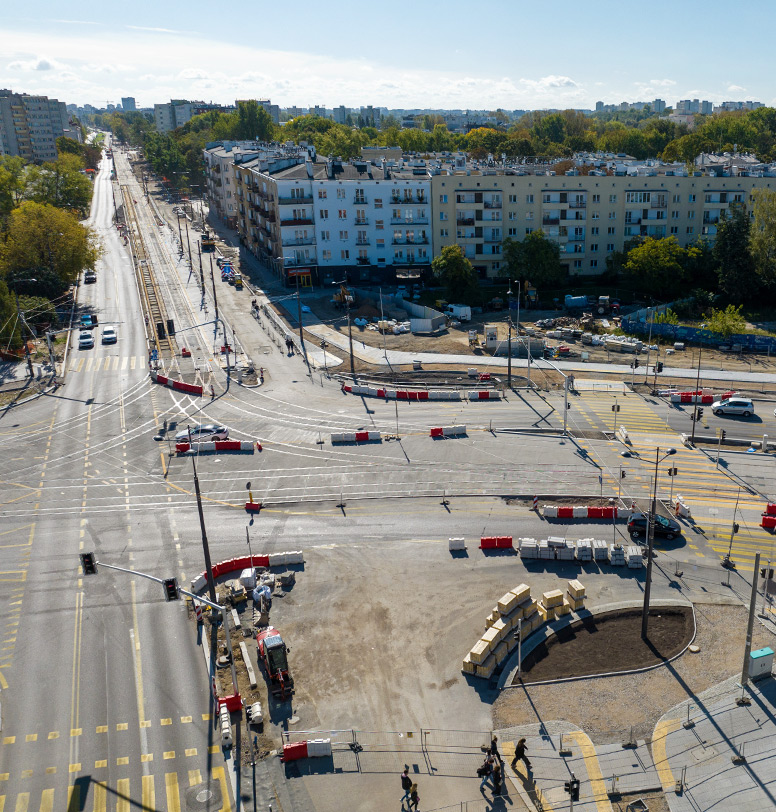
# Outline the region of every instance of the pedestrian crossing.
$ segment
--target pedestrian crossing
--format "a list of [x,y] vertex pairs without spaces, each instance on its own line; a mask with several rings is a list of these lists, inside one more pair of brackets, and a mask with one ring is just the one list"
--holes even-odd
[[[232,812],[228,783],[224,767],[212,767],[210,782],[205,782],[199,769],[153,775],[142,775],[138,779],[122,778],[112,781],[100,780],[99,776],[91,775],[75,779],[69,785],[35,790],[23,790],[13,795],[0,794],[0,812],[53,812],[61,810],[78,810],[82,812],[178,812],[182,810],[205,808],[214,812]],[[210,803],[197,802],[197,788],[210,793]]]
[[92,354],[71,356],[67,368],[67,373],[88,373],[145,369],[148,360],[143,356],[126,356],[112,355],[100,356]]
[[[652,406],[636,394],[589,392],[584,392],[570,400],[572,408],[577,407],[570,419],[578,421],[582,420],[593,429],[614,432],[623,425],[628,432],[657,431],[671,431],[666,421],[656,412]],[[579,424],[577,428],[586,428]]]

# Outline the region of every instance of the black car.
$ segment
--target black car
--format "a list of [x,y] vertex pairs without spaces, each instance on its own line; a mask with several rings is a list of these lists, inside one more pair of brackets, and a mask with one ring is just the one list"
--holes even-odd
[[[670,540],[681,535],[682,529],[678,522],[674,520],[660,515],[655,515],[654,533],[655,537],[662,537]],[[628,523],[628,530],[633,539],[642,536],[646,537],[648,524],[647,516],[642,515],[631,517]]]

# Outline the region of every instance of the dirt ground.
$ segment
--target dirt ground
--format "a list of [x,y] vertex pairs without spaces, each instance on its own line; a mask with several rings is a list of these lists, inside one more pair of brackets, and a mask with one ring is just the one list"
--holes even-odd
[[[632,725],[635,737],[649,740],[657,720],[675,705],[708,689],[740,671],[744,650],[747,612],[742,606],[695,604],[697,631],[695,642],[700,648],[700,653],[687,653],[664,667],[640,674],[618,676],[553,685],[515,687],[502,692],[493,706],[494,727],[499,728],[563,719],[584,729],[596,744],[623,741]],[[759,624],[755,624],[753,647],[774,646],[775,637]]]
[[686,607],[678,607],[674,610],[664,609],[650,612],[648,642],[641,639],[641,611],[637,609],[610,613],[583,619],[560,631],[545,643],[533,650],[524,660],[522,681],[515,678],[512,684],[533,683],[545,680],[593,675],[613,671],[625,671],[652,666],[672,658],[690,642],[693,634],[692,611]]

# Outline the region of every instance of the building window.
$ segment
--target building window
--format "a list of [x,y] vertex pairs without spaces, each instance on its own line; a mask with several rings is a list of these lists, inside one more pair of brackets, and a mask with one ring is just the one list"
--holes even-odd
[[615,194],[610,194],[609,197],[609,204],[613,204],[617,202],[617,195]]
[[355,198],[354,202],[359,203],[364,203],[366,202],[364,190],[362,189],[355,189]]
[[375,220],[375,224],[376,230],[383,230],[384,228],[384,221],[382,220]]
[[615,245],[612,243],[608,243],[607,246],[607,252],[610,253],[614,251],[615,249]]
[[346,190],[343,188],[338,188],[337,191],[337,198],[340,199],[344,199],[346,195]]
[[525,218],[528,222],[534,219],[534,212],[532,211],[528,211]]
[[598,260],[593,258],[590,262],[590,268],[595,270],[598,266]]
[[347,249],[342,249],[340,253],[341,255],[341,259],[344,260],[348,260],[349,258],[349,250]]
[[508,212],[508,219],[511,221],[517,220],[517,213],[513,211]]
[[346,230],[342,230],[339,232],[339,236],[340,240],[346,241],[348,238],[348,231]]
[[681,196],[678,194],[674,194],[672,200],[673,203],[677,203],[677,204],[681,202]]
[[575,243],[574,246],[574,253],[584,253],[584,244],[580,243]]
[[670,230],[670,233],[675,235],[678,234],[678,226],[672,226]]
[[446,204],[448,201],[448,195],[446,194],[440,194],[439,196],[439,200],[440,204]]
[[319,188],[318,191],[318,198],[321,199],[326,199],[327,197],[327,190],[323,188]]
[[626,192],[626,204],[631,203],[649,203],[651,198],[651,192],[640,191],[638,192]]
[[609,235],[614,235],[616,232],[616,227],[612,226],[610,226],[609,228],[608,226],[607,233]]
[[512,204],[516,204],[517,202],[517,195],[515,194],[510,194],[508,197],[508,202]]
[[531,227],[526,227],[525,230],[525,234],[526,236],[531,234],[532,233],[534,229]]
[[598,226],[595,226],[591,227],[591,235],[596,237],[599,233],[599,228]]
[[322,253],[322,259],[325,260],[331,260],[331,251],[329,250],[323,250]]
[[439,217],[440,221],[447,221],[448,217],[447,212],[443,211],[439,213]]
[[550,193],[544,193],[542,197],[542,202],[547,204],[552,202],[552,198]]
[[319,210],[320,219],[324,220],[328,219],[328,210],[324,209],[320,209],[322,210]]
[[509,237],[513,237],[517,236],[517,228],[513,227],[509,227],[511,228],[508,228],[508,235]]
[[347,218],[347,210],[343,210],[341,209],[339,210],[338,211],[338,218],[342,220]]
[[381,198],[375,198],[374,201],[374,208],[378,209],[383,207],[383,202]]
[[324,241],[329,241],[330,239],[330,233],[328,230],[325,230],[321,231],[321,240]]
[[526,204],[530,205],[534,203],[534,196],[533,194],[529,194],[527,195],[526,196]]
[[592,220],[599,220],[600,218],[600,213],[598,212],[592,212],[591,216]]
[[394,261],[401,261],[403,258],[403,250],[395,250],[394,255]]
[[598,244],[596,243],[594,243],[590,245],[590,251],[593,252],[597,252],[598,250]]
[[368,258],[368,253],[366,249],[359,249],[358,254],[358,259],[361,260],[367,260]]
[[695,219],[695,211],[691,211],[688,211],[687,217],[689,218],[687,219]]
[[696,201],[696,195],[694,194],[689,194],[688,198],[688,202],[691,203],[695,203]]
[[592,203],[600,203],[600,194],[593,194],[592,197]]
[[679,211],[677,210],[672,210],[671,215],[671,219],[679,219]]
[[608,214],[608,219],[612,220],[616,219],[616,212],[614,211],[610,211]]
[[582,268],[582,260],[578,259],[574,260],[573,265],[574,269],[577,270]]
[[384,247],[385,243],[385,239],[383,238],[378,238],[377,237],[376,242],[377,247],[382,248]]
[[692,235],[694,232],[694,227],[690,226],[688,226],[686,230],[686,232],[688,235]]
[[448,228],[441,228],[440,231],[440,237],[442,238],[446,238],[449,236],[449,232]]

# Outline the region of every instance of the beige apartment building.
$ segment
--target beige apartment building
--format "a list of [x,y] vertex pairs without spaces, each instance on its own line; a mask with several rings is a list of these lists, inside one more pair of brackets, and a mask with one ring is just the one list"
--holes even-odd
[[721,213],[738,200],[750,206],[754,188],[776,189],[776,176],[686,176],[667,174],[639,175],[578,175],[520,174],[518,169],[435,170],[431,178],[433,255],[438,255],[445,246],[458,243],[483,279],[503,274],[503,240],[509,236],[519,241],[538,228],[560,245],[561,259],[571,275],[594,275],[604,272],[606,255],[621,249],[630,238],[675,236],[684,247],[700,238],[714,239]]

